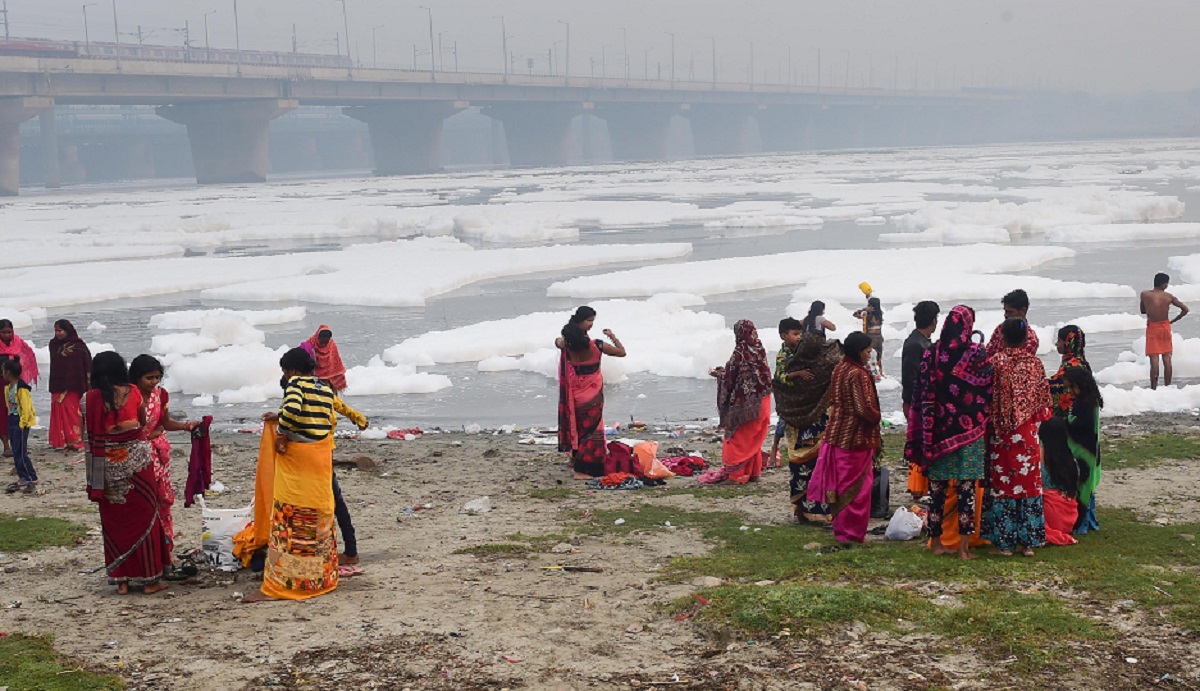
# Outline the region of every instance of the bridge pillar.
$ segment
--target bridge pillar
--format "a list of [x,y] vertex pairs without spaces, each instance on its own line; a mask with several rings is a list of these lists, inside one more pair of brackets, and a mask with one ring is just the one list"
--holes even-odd
[[812,150],[815,146],[815,118],[811,109],[802,107],[770,106],[760,111],[757,116],[762,144],[764,151],[781,152]]
[[443,132],[445,119],[467,108],[469,104],[463,101],[431,101],[385,104],[342,108],[343,114],[367,124],[374,156],[374,170],[377,175],[388,175],[437,172],[443,167]]
[[517,167],[563,165],[569,162],[570,149],[571,121],[584,110],[580,104],[564,103],[506,104],[489,105],[482,110],[484,114],[503,123],[510,165]]
[[605,120],[608,126],[613,158],[617,160],[664,160],[668,158],[668,144],[671,118],[682,111],[678,105],[629,103],[625,104],[606,104],[597,108],[596,115]]
[[261,182],[265,181],[269,166],[269,122],[299,106],[296,100],[265,99],[224,103],[206,102],[161,106],[156,111],[162,118],[186,125],[198,184]]
[[15,97],[13,98],[0,98],[0,196],[15,196],[19,194],[20,176],[20,123],[53,109],[53,99],[44,97]]
[[755,111],[753,107],[744,105],[694,104],[684,110],[684,114],[691,123],[695,153],[700,156],[743,155],[749,152],[749,131],[750,117]]
[[38,115],[41,146],[43,178],[44,186],[48,189],[61,188],[60,157],[57,124],[54,111],[52,110],[42,112]]

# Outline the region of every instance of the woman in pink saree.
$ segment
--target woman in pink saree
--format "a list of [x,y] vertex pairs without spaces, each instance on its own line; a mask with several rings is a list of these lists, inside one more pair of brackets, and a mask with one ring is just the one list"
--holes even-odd
[[159,384],[163,376],[163,366],[155,357],[143,354],[133,359],[129,367],[129,379],[138,390],[144,402],[146,419],[144,428],[151,452],[153,473],[159,487],[158,512],[167,545],[163,552],[164,567],[172,567],[173,541],[175,533],[173,526],[172,507],[175,500],[175,491],[172,483],[170,458],[171,446],[165,435],[167,431],[191,431],[196,423],[192,422],[184,423],[174,420],[169,413],[169,394]]
[[575,479],[590,479],[605,475],[607,454],[603,420],[603,378],[600,367],[601,356],[625,357],[626,352],[620,341],[611,330],[603,330],[611,343],[599,339],[590,340],[587,332],[594,323],[596,312],[589,307],[583,306],[577,310],[555,344],[560,350],[558,424],[559,452],[570,453]]
[[829,421],[808,490],[810,500],[828,503],[833,519],[834,538],[841,544],[864,541],[869,521],[874,473],[874,459],[881,445],[880,423],[881,413],[874,377],[867,368],[872,355],[872,339],[861,331],[848,334],[843,344],[844,358],[834,370],[831,383]]

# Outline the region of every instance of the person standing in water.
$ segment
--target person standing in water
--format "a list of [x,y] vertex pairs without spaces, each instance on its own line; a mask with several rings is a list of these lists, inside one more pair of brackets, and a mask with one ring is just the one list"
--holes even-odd
[[[1145,353],[1150,358],[1150,381],[1152,390],[1157,388],[1160,367],[1159,360],[1161,358],[1165,385],[1170,386],[1172,381],[1172,357],[1173,349],[1171,325],[1189,314],[1189,308],[1177,298],[1166,290],[1169,285],[1170,277],[1165,273],[1157,273],[1154,278],[1154,288],[1140,293],[1140,312],[1147,317]],[[1180,311],[1172,320],[1168,314],[1172,306],[1177,307]]]
[[853,317],[861,319],[863,328],[862,330],[871,340],[872,349],[875,354],[875,373],[876,381],[880,380],[884,374],[882,362],[884,343],[882,332],[883,316],[880,299],[876,297],[869,297],[867,306],[854,312]]
[[836,331],[837,327],[831,322],[824,318],[824,314],[826,306],[822,300],[812,302],[808,313],[801,323],[804,334],[815,334],[823,337],[827,337],[826,331]]

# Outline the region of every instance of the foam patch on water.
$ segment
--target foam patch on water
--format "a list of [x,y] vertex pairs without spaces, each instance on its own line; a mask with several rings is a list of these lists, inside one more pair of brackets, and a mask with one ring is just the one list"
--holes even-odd
[[[626,348],[628,357],[602,357],[602,370],[607,381],[620,382],[633,373],[648,373],[660,376],[706,378],[709,369],[725,362],[733,347],[733,335],[722,315],[689,309],[703,300],[691,295],[664,294],[645,301],[618,300],[591,302],[598,315],[591,333],[593,338],[602,338],[603,329],[611,328]],[[476,362],[480,372],[524,371],[557,378],[559,354],[553,341],[569,317],[571,312],[538,312],[507,319],[488,321],[449,330],[431,332],[408,339],[384,351],[384,359],[389,362],[416,366],[455,362]],[[760,325],[760,336],[768,348],[777,348],[779,340],[774,325]]]
[[148,325],[161,329],[174,329],[179,330],[202,329],[214,319],[223,316],[239,319],[251,326],[273,325],[304,321],[307,316],[307,308],[302,306],[273,310],[232,310],[221,308],[206,310],[195,310],[177,311],[158,314],[151,317]]

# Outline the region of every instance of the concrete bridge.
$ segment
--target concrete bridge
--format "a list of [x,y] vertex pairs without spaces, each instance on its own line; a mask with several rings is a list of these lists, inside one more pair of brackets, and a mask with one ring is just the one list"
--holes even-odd
[[344,114],[367,124],[377,174],[432,172],[442,168],[443,120],[472,105],[502,124],[511,164],[521,166],[566,164],[572,119],[586,113],[607,121],[615,159],[664,159],[670,119],[678,115],[689,120],[698,156],[746,153],[746,131],[754,118],[765,151],[794,151],[814,148],[816,138],[846,146],[955,143],[947,131],[983,130],[1004,123],[1021,104],[1019,96],[982,92],[933,92],[845,89],[662,80],[634,80],[348,68],[328,68],[71,58],[0,57],[0,196],[17,194],[19,181],[19,124],[38,116],[46,181],[53,186],[57,180],[57,134],[52,110],[59,105],[151,105],[161,117],[186,126],[198,183],[234,183],[266,180],[270,121],[302,105],[341,107]]

